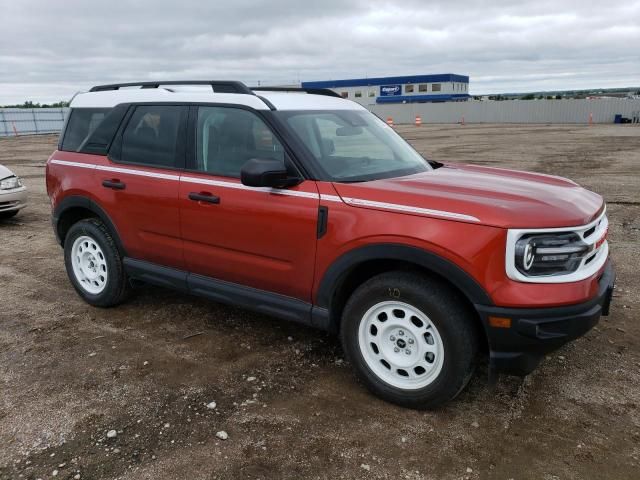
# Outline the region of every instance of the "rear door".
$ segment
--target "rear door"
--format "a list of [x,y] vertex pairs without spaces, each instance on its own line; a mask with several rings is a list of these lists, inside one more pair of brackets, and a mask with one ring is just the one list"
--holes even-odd
[[193,108],[192,114],[193,152],[188,157],[187,169],[181,177],[180,188],[181,221],[186,265],[190,272],[303,300],[310,302],[315,258],[319,197],[315,182],[307,180],[292,188],[282,189],[255,188],[244,186],[239,179],[242,165],[251,158],[266,158],[284,160],[293,173],[294,166],[289,160],[281,142],[264,120],[253,111],[229,106],[202,106]]
[[129,112],[104,162],[97,165],[95,172],[100,190],[101,205],[115,223],[128,255],[134,258],[180,269],[184,269],[180,228],[178,198],[179,172],[184,167],[186,126],[188,107],[171,105],[136,105]]

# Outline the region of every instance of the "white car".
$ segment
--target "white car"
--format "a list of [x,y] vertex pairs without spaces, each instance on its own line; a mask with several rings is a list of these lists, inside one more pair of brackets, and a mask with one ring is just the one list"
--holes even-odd
[[21,179],[5,166],[0,165],[0,220],[12,217],[18,213],[18,211],[26,206],[27,196],[26,188],[22,183]]

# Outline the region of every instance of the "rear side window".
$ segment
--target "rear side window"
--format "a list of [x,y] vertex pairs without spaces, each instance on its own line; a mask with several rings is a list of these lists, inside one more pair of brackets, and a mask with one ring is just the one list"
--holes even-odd
[[181,130],[183,107],[177,106],[140,106],[136,108],[123,133],[120,159],[125,162],[152,166],[174,168],[182,163],[178,159],[179,138]]
[[107,108],[76,108],[71,110],[69,119],[67,123],[61,148],[62,150],[75,152],[79,151],[89,137],[101,123],[111,109]]

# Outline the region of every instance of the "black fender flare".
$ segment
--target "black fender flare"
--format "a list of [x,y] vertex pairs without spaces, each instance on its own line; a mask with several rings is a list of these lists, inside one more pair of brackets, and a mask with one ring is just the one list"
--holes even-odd
[[127,255],[114,223],[104,209],[91,199],[80,195],[72,195],[62,200],[54,209],[52,215],[52,222],[57,241],[63,247],[63,240],[59,234],[59,222],[62,216],[68,211],[74,208],[82,208],[90,211],[105,224],[113,236],[118,248],[123,255]]
[[416,265],[432,272],[444,278],[463,293],[473,305],[493,305],[491,298],[481,285],[464,270],[454,263],[426,250],[411,246],[400,244],[386,243],[388,244],[375,244],[357,248],[347,252],[334,261],[326,271],[319,285],[316,297],[317,306],[331,311],[331,303],[335,293],[341,286],[344,280],[353,269],[365,262],[380,260],[398,260]]

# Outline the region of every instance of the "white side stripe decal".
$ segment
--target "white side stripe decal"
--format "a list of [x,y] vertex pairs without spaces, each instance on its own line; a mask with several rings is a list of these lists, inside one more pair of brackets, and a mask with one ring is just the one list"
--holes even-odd
[[333,195],[323,194],[321,194],[320,197],[321,200],[330,201],[335,202],[342,203],[342,201],[341,197]]
[[265,187],[261,188],[251,187],[238,183],[215,180],[204,179],[196,177],[182,176],[180,180],[192,183],[215,186],[259,192],[296,197],[317,199],[319,198],[318,194],[311,192],[307,192],[288,190],[282,190]]
[[96,165],[77,162],[68,161],[55,159],[51,159],[51,163],[82,168],[92,169],[96,169]]
[[343,197],[345,203],[356,206],[367,206],[386,210],[390,210],[435,216],[450,218],[469,221],[477,222],[481,221],[477,218],[469,215],[417,207],[373,201],[361,199]]
[[410,213],[476,222],[481,222],[478,218],[470,215],[411,206],[353,198],[341,197],[334,195],[288,190],[249,187],[239,183],[205,179],[196,177],[174,175],[148,171],[83,163],[56,159],[52,159],[50,163],[74,167],[99,170],[101,171],[136,175],[145,177],[187,182],[191,183],[258,192],[294,197],[316,199],[332,202],[345,203],[354,206],[370,207],[393,211]]
[[138,170],[116,167],[105,166],[97,165],[96,170],[118,173],[130,174],[134,175],[147,177],[152,178],[157,178],[169,180],[179,180],[181,176],[177,175],[165,174],[161,173]]

